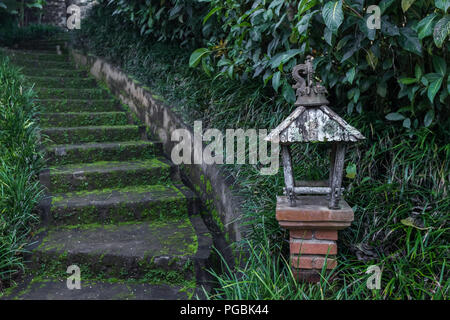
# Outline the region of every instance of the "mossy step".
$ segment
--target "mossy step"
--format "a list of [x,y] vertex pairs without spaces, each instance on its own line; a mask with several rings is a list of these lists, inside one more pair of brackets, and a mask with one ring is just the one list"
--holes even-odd
[[59,145],[49,146],[45,149],[47,165],[60,165],[78,163],[91,163],[101,161],[120,161],[142,159],[150,159],[157,155],[161,154],[161,143],[157,142],[143,141],[129,141],[125,142],[99,143],[91,143],[72,145]]
[[55,49],[56,51],[56,47],[59,46],[60,50],[65,49],[67,49],[68,45],[68,41],[66,39],[62,39],[60,40],[30,40],[17,43],[15,47],[18,49],[35,50],[51,50]]
[[115,278],[107,279],[100,281],[90,281],[81,277],[81,289],[69,290],[67,286],[67,275],[59,279],[58,278],[37,276],[38,277],[31,277],[2,296],[0,292],[0,300],[185,300],[193,296],[192,290],[192,286],[186,285],[158,284],[153,284],[134,282],[125,282]]
[[42,220],[47,224],[52,225],[75,224],[106,223],[114,223],[130,221],[151,221],[178,218],[188,216],[188,203],[196,200],[195,195],[189,190],[184,187],[178,188],[171,184],[166,185],[151,185],[129,186],[122,188],[116,188],[87,191],[81,191],[48,195],[41,203],[40,206],[46,212]]
[[38,76],[26,76],[26,80],[30,83],[33,83],[37,86],[51,88],[94,88],[98,86],[97,82],[94,79],[90,78],[62,77],[57,76],[53,77],[45,76],[46,77]]
[[47,52],[49,53],[45,53],[37,51],[12,50],[11,50],[0,50],[1,51],[5,53],[11,58],[15,58],[18,60],[38,60],[51,61],[68,62],[70,56],[67,54],[57,54],[56,51],[53,53]]
[[46,143],[49,144],[72,144],[79,143],[102,142],[114,142],[140,140],[140,139],[145,136],[145,127],[134,125],[121,125],[119,126],[93,126],[71,127],[55,127],[42,129],[42,133],[47,136]]
[[93,100],[100,99],[111,98],[108,92],[102,89],[87,89],[65,88],[45,88],[39,87],[41,88],[35,88],[36,93],[40,99],[54,99],[58,98],[67,99],[89,99]]
[[172,164],[163,158],[156,159],[127,161],[123,162],[117,161],[106,161],[87,164],[79,164],[51,167],[41,172],[40,176],[40,180],[45,187],[52,193],[59,193],[110,188],[123,188],[128,186],[143,185],[165,185],[170,184],[171,174],[174,168]]
[[45,68],[49,68],[70,69],[76,69],[75,65],[72,63],[68,61],[62,62],[64,61],[51,61],[32,59],[24,59],[12,56],[10,57],[11,62],[17,65],[25,68],[28,67],[37,68],[35,67]]
[[73,68],[68,69],[48,68],[26,67],[28,68],[22,68],[21,73],[27,76],[44,76],[69,77],[77,78],[81,77],[85,77],[89,76],[87,71]]
[[69,112],[73,113],[82,112],[98,112],[119,111],[123,111],[119,104],[116,100],[112,98],[108,99],[61,99],[56,98],[52,99],[39,99],[36,101],[40,104],[40,108],[42,112],[49,112],[53,113],[62,112]]
[[59,45],[66,48],[69,42],[68,39],[54,39],[48,40],[50,39],[33,39],[35,40],[31,40],[21,41],[15,44],[15,46],[20,48],[24,47],[39,48],[39,47],[52,46]]
[[54,37],[50,38],[34,39],[29,40],[21,42],[20,41],[21,45],[23,43],[38,45],[43,44],[57,44],[66,43],[70,38],[70,36],[66,36],[64,37]]
[[116,112],[68,112],[46,113],[42,113],[40,116],[40,128],[51,127],[61,127],[78,126],[113,125],[126,125],[129,121],[128,116],[126,112],[114,111]]
[[43,54],[63,54],[67,55],[69,53],[68,46],[67,48],[65,44],[42,44],[36,45],[24,43],[20,44],[16,44],[13,48],[14,50],[27,51],[39,52]]
[[[57,275],[64,275],[69,265],[78,265],[81,270],[81,278],[93,278],[100,274],[106,278],[115,278],[127,280],[145,278],[149,283],[156,282],[169,282],[176,284],[195,279],[195,267],[204,267],[210,254],[212,242],[208,236],[207,229],[202,228],[203,233],[199,233],[187,215],[180,217],[174,217],[170,219],[141,222],[133,221],[111,225],[97,224],[78,225],[54,227],[38,234],[33,240],[32,259],[29,269]],[[193,217],[195,225],[201,222],[199,217]]]

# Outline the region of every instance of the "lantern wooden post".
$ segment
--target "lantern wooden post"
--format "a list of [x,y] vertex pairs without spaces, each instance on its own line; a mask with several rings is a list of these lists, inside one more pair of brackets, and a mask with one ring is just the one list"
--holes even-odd
[[[341,196],[346,145],[351,142],[356,142],[365,138],[358,130],[348,124],[328,107],[329,103],[325,96],[327,92],[325,88],[314,81],[313,57],[308,56],[305,63],[294,67],[293,72],[293,77],[296,81],[295,85],[297,100],[295,104],[296,109],[266,137],[267,141],[281,144],[285,186],[284,195],[277,197],[276,218],[281,226],[289,230],[290,236],[290,252],[291,266],[294,274],[299,281],[307,281],[314,282],[319,281],[320,272],[325,265],[327,270],[336,267],[337,241],[338,231],[349,226],[353,220],[354,212]],[[293,159],[290,150],[292,143],[308,143],[311,142],[331,143],[330,164],[329,178],[325,181],[296,181],[294,176]],[[306,80],[301,75],[306,75]]]
[[332,172],[332,180],[330,186],[331,190],[330,199],[330,203],[329,207],[332,209],[339,209],[339,203],[341,195],[341,188],[343,172],[344,165],[345,151],[345,145],[342,143],[338,143],[336,149],[335,157],[334,159],[334,163],[332,167],[333,171]]
[[291,153],[289,147],[286,145],[282,145],[282,158],[284,174],[286,193],[289,199],[290,205],[294,207],[296,203],[295,200],[294,190],[295,184],[293,173],[292,160]]

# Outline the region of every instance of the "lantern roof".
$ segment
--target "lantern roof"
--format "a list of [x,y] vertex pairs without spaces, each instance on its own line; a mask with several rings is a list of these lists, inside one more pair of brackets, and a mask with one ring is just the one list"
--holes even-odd
[[265,139],[266,141],[286,143],[299,142],[331,142],[335,141],[344,142],[355,142],[366,138],[356,129],[350,125],[327,106],[323,106],[312,108],[301,106],[297,107],[289,116],[274,129],[269,134]]
[[[314,78],[313,57],[308,56],[304,64],[297,65],[293,69],[292,74],[297,83],[292,86],[296,89],[297,100],[295,104],[297,107],[292,114],[281,123],[266,137],[266,141],[286,143],[299,142],[331,142],[335,141],[346,142],[354,142],[365,139],[365,138],[358,130],[351,126],[328,107],[328,101],[324,95],[328,92],[323,86],[316,82]],[[300,72],[306,75],[306,80],[300,76]]]

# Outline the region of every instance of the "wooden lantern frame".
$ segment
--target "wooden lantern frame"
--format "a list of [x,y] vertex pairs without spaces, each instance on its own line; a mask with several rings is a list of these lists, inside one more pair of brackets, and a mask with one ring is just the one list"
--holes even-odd
[[[351,126],[328,107],[329,102],[325,97],[326,89],[315,81],[314,77],[313,58],[308,55],[305,64],[295,66],[292,73],[297,83],[293,86],[296,90],[297,100],[295,104],[296,109],[266,137],[266,141],[281,143],[281,148],[285,185],[285,192],[292,207],[296,205],[296,195],[328,195],[330,209],[336,210],[340,208],[339,204],[342,192],[342,181],[344,166],[344,161],[347,144],[351,142],[356,142],[365,138],[358,130]],[[293,143],[310,143],[317,142],[331,143],[330,172],[328,181],[307,182],[295,181],[293,172],[293,161],[290,148]],[[306,81],[300,74],[306,74]]]

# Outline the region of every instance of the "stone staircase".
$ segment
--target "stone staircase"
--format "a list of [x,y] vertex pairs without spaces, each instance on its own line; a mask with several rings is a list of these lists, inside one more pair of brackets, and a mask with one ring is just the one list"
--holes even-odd
[[[40,173],[40,179],[48,192],[40,207],[42,226],[35,234],[35,242],[29,247],[29,273],[21,284],[6,295],[5,299],[183,299],[201,296],[202,286],[207,284],[207,271],[212,243],[212,239],[199,214],[199,201],[192,191],[183,185],[173,164],[163,157],[160,144],[149,136],[145,127],[140,124],[133,115],[83,70],[77,69],[64,48],[64,39],[56,39],[30,41],[13,50],[6,50],[12,62],[22,67],[27,80],[35,85],[41,107],[40,124],[47,168]],[[67,289],[67,278],[72,275],[66,271],[71,264],[80,267],[81,289]]]

